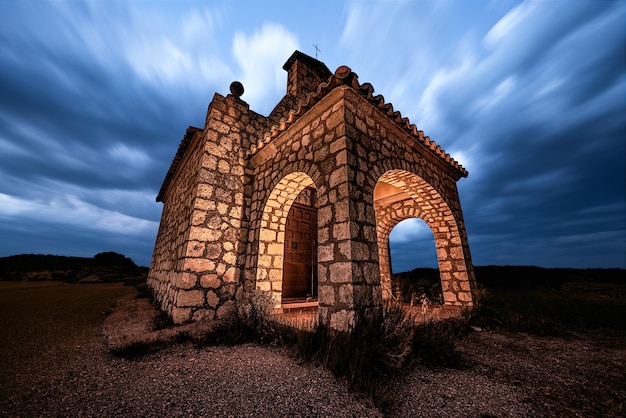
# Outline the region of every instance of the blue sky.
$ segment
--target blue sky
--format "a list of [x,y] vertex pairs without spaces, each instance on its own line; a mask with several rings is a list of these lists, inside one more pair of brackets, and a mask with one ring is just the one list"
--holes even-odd
[[[162,207],[155,197],[187,125],[203,126],[206,109],[215,91],[225,95],[233,79],[245,85],[244,98],[256,112],[267,114],[285,93],[286,77],[282,64],[297,49],[314,57],[316,43],[321,50],[319,58],[332,70],[347,64],[366,82],[469,170],[469,176],[458,183],[474,264],[530,265],[549,267],[626,267],[626,96],[625,43],[626,1],[327,1],[305,2],[281,1],[11,1],[0,1],[0,256],[28,253],[92,256],[99,251],[119,251],[142,265],[149,265]],[[392,232],[392,255],[395,271],[436,265],[430,230],[411,220]]]

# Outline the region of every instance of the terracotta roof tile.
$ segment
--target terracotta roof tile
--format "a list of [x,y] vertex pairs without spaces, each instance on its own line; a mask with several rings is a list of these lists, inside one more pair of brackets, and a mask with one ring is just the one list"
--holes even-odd
[[359,84],[357,75],[348,66],[340,66],[327,80],[319,85],[316,91],[308,94],[305,99],[298,103],[297,107],[289,112],[289,116],[280,120],[280,125],[274,125],[250,151],[249,157],[251,157],[285,130],[337,86],[346,85],[351,87],[405,131],[412,136],[417,143],[423,146],[459,173],[463,177],[467,177],[468,173],[466,169],[440,147],[420,130],[398,111],[394,111],[392,103],[386,103],[382,95],[373,96],[374,88],[370,83]]

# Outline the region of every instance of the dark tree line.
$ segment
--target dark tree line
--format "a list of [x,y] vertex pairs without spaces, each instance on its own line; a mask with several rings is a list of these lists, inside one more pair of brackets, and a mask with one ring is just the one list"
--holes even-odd
[[138,266],[130,258],[118,253],[110,251],[96,254],[93,258],[35,254],[26,254],[4,257],[0,258],[0,280],[60,280],[74,282],[90,278],[95,281],[113,281],[144,276],[147,274],[147,268]]

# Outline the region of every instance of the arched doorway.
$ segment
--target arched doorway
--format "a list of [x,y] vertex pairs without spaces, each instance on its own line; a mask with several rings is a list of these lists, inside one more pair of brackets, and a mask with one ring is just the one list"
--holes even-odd
[[282,304],[290,303],[311,302],[317,300],[317,207],[316,190],[312,187],[305,187],[294,201],[289,210],[286,221],[283,271]]
[[[261,219],[256,280],[256,288],[263,291],[271,292],[275,307],[281,309],[283,302],[288,302],[290,298],[313,297],[317,296],[317,263],[312,253],[317,253],[317,208],[315,196],[315,186],[312,179],[306,173],[295,172],[287,175],[274,187],[264,207]],[[308,284],[311,277],[309,269],[315,270],[314,283]],[[310,258],[304,257],[307,252]]]

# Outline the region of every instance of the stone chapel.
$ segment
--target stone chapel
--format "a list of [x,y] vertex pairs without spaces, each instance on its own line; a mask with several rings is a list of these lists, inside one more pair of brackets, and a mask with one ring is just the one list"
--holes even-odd
[[234,81],[227,96],[216,93],[209,105],[204,128],[188,127],[156,199],[164,205],[148,278],[160,306],[176,323],[227,318],[247,292],[262,291],[271,293],[277,311],[302,300],[317,306],[320,323],[338,330],[347,330],[356,317],[380,311],[383,300],[392,298],[389,235],[394,226],[406,218],[421,218],[433,232],[445,307],[460,311],[474,304],[476,285],[456,182],[468,172],[381,96],[375,95],[373,85],[361,82],[348,66],[340,66],[333,74],[325,64],[296,50],[282,67],[287,73],[287,93],[267,117],[257,113],[241,98],[245,87]]

